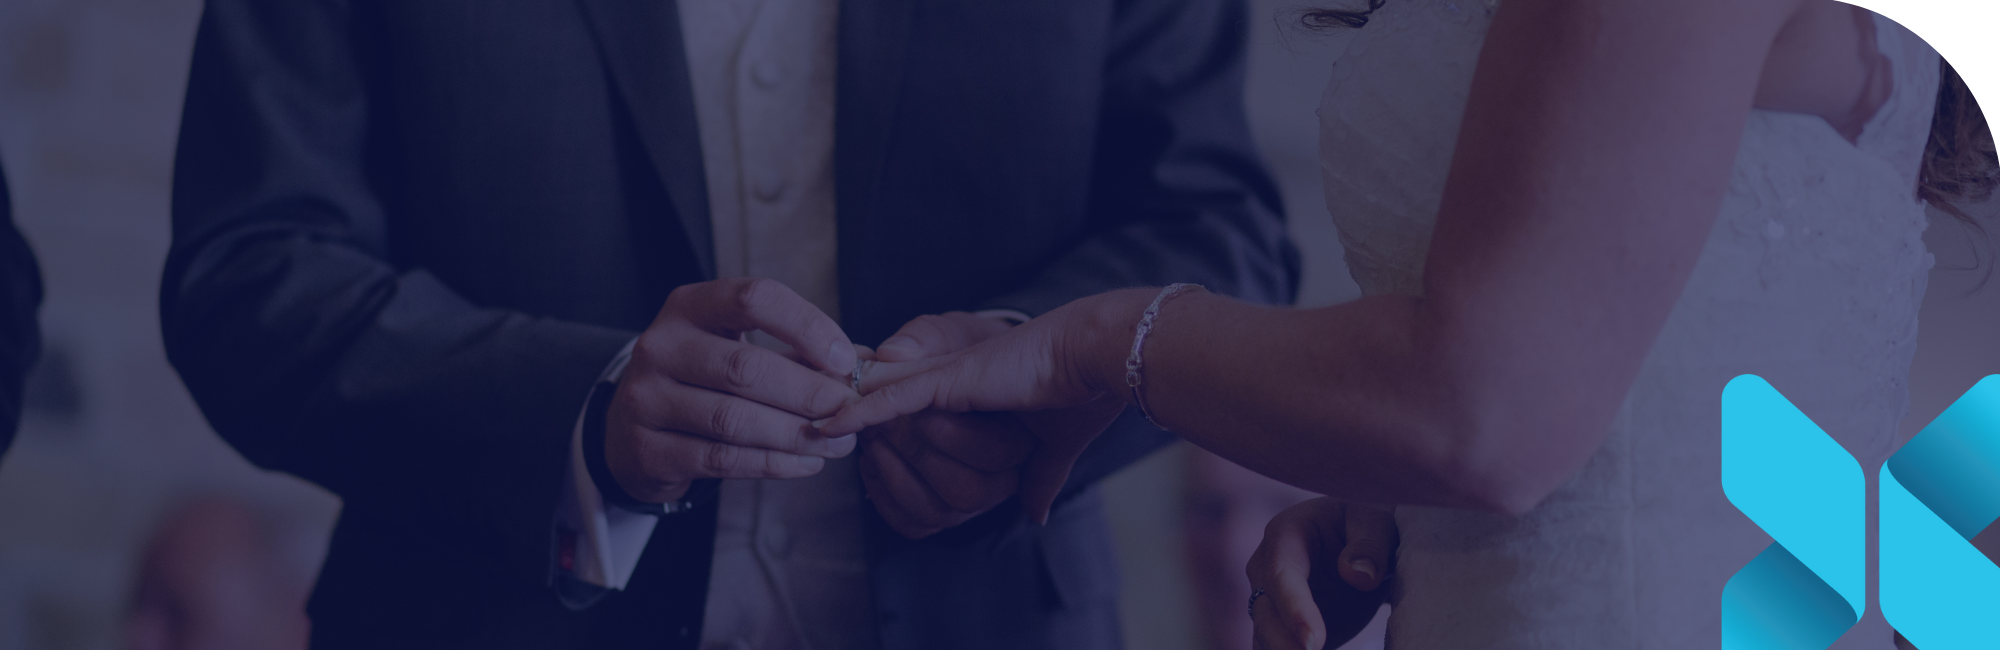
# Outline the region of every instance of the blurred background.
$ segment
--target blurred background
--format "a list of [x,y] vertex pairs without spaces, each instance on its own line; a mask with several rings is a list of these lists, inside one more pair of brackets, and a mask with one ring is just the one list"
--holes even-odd
[[[299,647],[297,609],[316,572],[339,502],[302,481],[253,469],[211,433],[165,360],[156,323],[158,277],[167,247],[170,166],[198,3],[194,0],[8,0],[0,5],[0,153],[13,189],[16,222],[39,253],[48,294],[41,314],[46,350],[28,388],[27,414],[14,448],[0,464],[0,649],[71,650],[156,647],[163,624],[195,601],[226,610],[208,620],[255,620],[255,630],[207,630],[205,634],[263,639],[253,648]],[[1243,602],[1242,565],[1270,515],[1307,495],[1179,445],[1134,466],[1105,484],[1122,560],[1128,646],[1166,650],[1247,647]],[[1314,109],[1343,39],[1296,29],[1296,0],[1253,0],[1251,71],[1246,102],[1262,149],[1280,180],[1307,271],[1301,305],[1324,305],[1356,297],[1320,193]],[[2000,288],[1983,288],[1993,248],[1977,266],[1972,235],[1950,220],[1937,220],[1928,237],[1939,258],[1924,308],[1909,430],[1912,434],[1980,376],[2000,370]],[[1211,631],[1236,645],[1210,645]]]

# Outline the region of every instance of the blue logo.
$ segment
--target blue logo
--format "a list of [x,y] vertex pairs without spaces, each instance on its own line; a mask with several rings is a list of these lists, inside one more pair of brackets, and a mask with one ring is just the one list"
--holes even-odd
[[[1728,383],[1722,395],[1722,482],[1727,499],[1776,540],[1728,581],[1722,597],[1722,648],[1726,650],[1824,650],[1857,622],[1865,609],[1866,554],[1865,481],[1859,463],[1767,382],[1755,375],[1742,375]],[[2000,517],[2000,374],[1981,381],[1887,461],[1880,478],[1880,599],[1886,619],[1922,650],[1993,647],[2000,638],[2000,569],[1967,541]]]

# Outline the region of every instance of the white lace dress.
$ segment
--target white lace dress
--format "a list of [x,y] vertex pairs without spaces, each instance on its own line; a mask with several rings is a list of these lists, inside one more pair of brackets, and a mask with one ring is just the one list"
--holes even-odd
[[[1726,199],[1698,264],[1600,449],[1573,480],[1522,517],[1435,508],[1401,508],[1396,515],[1402,537],[1388,646],[1397,649],[1508,649],[1713,648],[1720,644],[1720,595],[1728,578],[1772,541],[1726,501],[1720,485],[1719,395],[1728,379],[1747,372],[1765,377],[1860,460],[1871,481],[1892,446],[1907,403],[1907,370],[1914,351],[1918,309],[1931,259],[1920,238],[1927,218],[1913,191],[1938,84],[1936,54],[1906,29],[1877,17],[1877,46],[1895,65],[1893,94],[1853,145],[1817,116],[1754,110],[1745,129]],[[1321,108],[1321,151],[1329,210],[1338,225],[1352,274],[1365,293],[1415,294],[1477,55],[1495,5],[1477,0],[1388,0],[1338,61]],[[1835,648],[1891,648],[1890,631],[1872,604],[1863,620]]]

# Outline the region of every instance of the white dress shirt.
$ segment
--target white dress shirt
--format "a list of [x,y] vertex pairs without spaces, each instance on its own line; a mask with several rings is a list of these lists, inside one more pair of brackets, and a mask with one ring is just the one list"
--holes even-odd
[[[720,277],[761,277],[779,280],[838,321],[837,255],[833,163],[837,7],[834,0],[680,0],[679,7],[703,151],[717,270]],[[864,508],[854,456],[829,461],[819,475],[799,480],[723,480],[701,647],[836,650],[873,648],[876,644],[862,527]],[[581,455],[581,417],[573,436],[570,469],[558,515],[558,525],[575,534],[572,575],[586,582],[612,588],[624,587],[659,518],[607,507],[591,481]],[[605,369],[604,380],[616,380],[629,356],[629,346]],[[782,347],[767,337],[752,335],[755,343]]]

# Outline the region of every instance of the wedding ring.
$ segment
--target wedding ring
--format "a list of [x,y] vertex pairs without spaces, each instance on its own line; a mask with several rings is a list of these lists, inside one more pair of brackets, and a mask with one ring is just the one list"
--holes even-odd
[[851,388],[857,394],[861,393],[863,378],[867,370],[876,362],[872,360],[862,360],[856,362],[851,375]]

